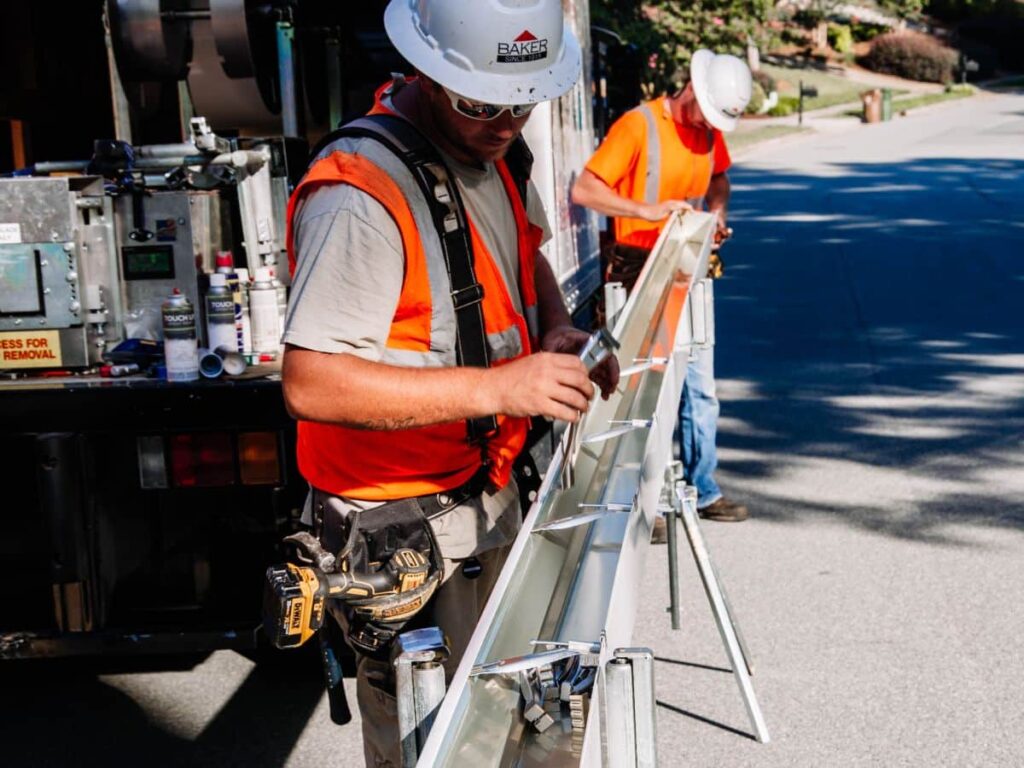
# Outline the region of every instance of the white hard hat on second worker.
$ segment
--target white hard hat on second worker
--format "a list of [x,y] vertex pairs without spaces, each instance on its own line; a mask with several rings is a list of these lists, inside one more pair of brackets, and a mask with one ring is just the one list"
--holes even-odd
[[385,28],[393,44],[411,65],[428,77],[469,100],[498,105],[532,104],[556,98],[572,88],[581,72],[581,47],[564,19],[561,0],[391,0],[385,12]]
[[752,92],[752,77],[747,64],[735,56],[724,54],[715,54],[706,48],[695,52],[691,60],[690,75],[696,99],[705,118],[712,126],[726,132],[733,130],[750,100]]

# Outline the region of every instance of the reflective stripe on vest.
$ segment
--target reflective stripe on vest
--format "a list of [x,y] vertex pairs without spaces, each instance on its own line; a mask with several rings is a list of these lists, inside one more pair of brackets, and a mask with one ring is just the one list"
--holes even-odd
[[[644,103],[637,108],[644,117],[647,128],[646,152],[647,158],[645,182],[644,202],[650,205],[657,204],[660,200],[661,156],[661,143],[656,119],[649,103]],[[714,157],[715,147],[713,130],[709,130],[707,136],[709,147],[709,165],[712,176],[714,172]],[[686,199],[688,203],[696,208],[703,207],[704,196]]]

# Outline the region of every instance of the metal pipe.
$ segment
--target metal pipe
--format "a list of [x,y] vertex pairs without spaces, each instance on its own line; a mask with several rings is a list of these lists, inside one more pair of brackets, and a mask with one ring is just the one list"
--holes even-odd
[[445,675],[443,666],[436,662],[427,662],[414,665],[412,671],[414,695],[414,701],[417,724],[417,739],[418,745],[425,744],[436,715],[437,709],[445,695]]
[[665,512],[667,529],[667,550],[669,575],[670,608],[671,624],[672,630],[679,630],[681,625],[680,618],[679,594],[678,557],[678,543],[677,514],[674,508]]
[[401,657],[395,662],[396,672],[396,700],[402,768],[412,768],[416,765],[418,754],[416,739],[417,735],[417,728],[414,688],[411,659]]
[[670,464],[666,472],[666,484],[668,500],[666,514],[669,576],[670,604],[671,625],[673,630],[679,630],[681,625],[680,616],[678,561],[678,523],[681,504],[677,492],[677,485],[682,479],[683,472],[682,463],[677,461]]
[[278,70],[279,76],[283,130],[285,136],[293,137],[298,136],[298,120],[296,98],[294,63],[294,27],[289,21],[277,21],[276,26],[276,36],[278,55]]
[[327,74],[327,83],[329,107],[329,129],[333,130],[341,124],[343,117],[343,105],[342,74],[340,56],[340,41],[336,38],[331,37],[325,41]]
[[46,161],[37,163],[32,166],[34,173],[39,174],[85,171],[89,165],[89,161]]
[[147,145],[137,146],[133,148],[137,158],[159,158],[180,157],[197,154],[199,151],[193,142],[189,142],[178,143]]
[[208,20],[212,18],[212,13],[208,10],[191,10],[185,11],[169,10],[160,12],[161,18],[169,21],[186,20],[190,21],[197,20]]

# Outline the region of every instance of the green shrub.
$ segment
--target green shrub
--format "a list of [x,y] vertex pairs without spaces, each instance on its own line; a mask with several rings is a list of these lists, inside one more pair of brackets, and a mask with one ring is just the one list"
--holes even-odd
[[875,71],[919,81],[945,83],[953,80],[958,60],[957,52],[944,46],[933,38],[915,33],[889,33],[875,38],[868,53],[862,61],[864,66]]
[[777,80],[764,70],[760,70],[752,74],[754,81],[762,87],[764,94],[769,94],[774,91],[778,91]]
[[781,42],[785,44],[801,45],[806,43],[808,38],[807,32],[801,29],[787,26],[782,29],[780,34]]
[[769,111],[769,115],[775,117],[782,117],[797,113],[799,106],[799,98],[791,96],[780,96],[777,104]]
[[887,25],[866,23],[856,20],[851,20],[849,25],[851,30],[852,37],[855,42],[862,42],[869,41],[882,34],[889,33],[890,29]]
[[851,28],[844,24],[829,24],[827,32],[829,46],[838,53],[846,53],[852,50],[853,44],[853,40]]
[[823,10],[812,6],[804,9],[798,10],[793,17],[793,22],[798,25],[806,29],[811,30],[815,28],[820,22],[825,20],[826,16]]
[[759,82],[754,82],[752,86],[751,97],[745,110],[745,114],[760,114],[766,99],[766,94],[763,88]]

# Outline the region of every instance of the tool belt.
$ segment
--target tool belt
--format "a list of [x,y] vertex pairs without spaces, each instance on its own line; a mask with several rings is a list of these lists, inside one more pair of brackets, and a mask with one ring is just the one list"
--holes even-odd
[[[606,282],[621,282],[628,292],[631,292],[642,269],[650,250],[615,242],[611,242],[606,248]],[[720,278],[724,273],[725,265],[720,253],[720,248],[714,247],[710,255],[707,278],[715,279]]]
[[385,657],[396,635],[425,606],[444,578],[444,561],[431,526],[431,520],[483,493],[487,483],[487,473],[485,465],[470,480],[454,489],[427,495],[391,501],[368,510],[354,510],[345,516],[329,504],[317,510],[313,525],[325,550],[335,554],[339,569],[354,574],[377,574],[386,568],[398,549],[411,549],[421,553],[432,566],[423,583],[403,585],[393,594],[368,596],[364,598],[353,596],[331,601],[341,603],[349,641],[360,653],[379,658]]
[[621,282],[627,292],[631,292],[637,280],[649,253],[650,249],[620,243],[612,241],[605,245],[606,277],[606,282]]

